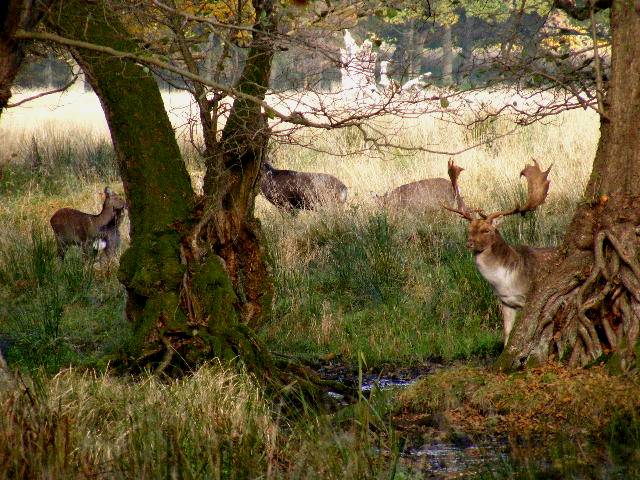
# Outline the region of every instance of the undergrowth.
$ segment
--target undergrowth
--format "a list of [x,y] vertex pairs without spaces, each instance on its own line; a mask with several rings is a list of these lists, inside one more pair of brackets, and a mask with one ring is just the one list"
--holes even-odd
[[132,381],[125,378],[66,370],[53,377],[34,376],[31,380],[23,380],[13,388],[0,390],[0,469],[0,479],[22,478],[109,479],[152,478],[210,479],[289,478],[295,479],[398,478],[398,442],[370,399],[361,398],[358,403],[338,416],[318,414],[311,406],[297,416],[284,416],[281,412],[282,406],[266,399],[254,380],[243,369],[212,364],[181,380],[162,382],[151,376]]
[[[262,333],[269,344],[283,351],[297,351],[312,356],[324,355],[339,356],[352,363],[359,352],[363,352],[370,363],[436,360],[450,361],[464,358],[493,356],[501,350],[502,326],[497,302],[490,287],[477,271],[471,254],[466,248],[466,224],[451,217],[430,214],[407,216],[381,210],[351,209],[300,219],[273,215],[265,225],[276,288],[274,319]],[[544,234],[545,230],[559,231],[561,227],[540,222],[534,214],[523,222],[506,222],[505,236],[516,243],[550,244],[556,239]]]
[[105,365],[119,347],[119,342],[127,338],[128,326],[124,317],[124,292],[114,276],[116,265],[101,264],[94,268],[94,259],[84,260],[79,248],[70,249],[63,259],[58,258],[54,239],[39,226],[33,226],[27,237],[18,232],[0,239],[0,296],[2,303],[0,310],[0,333],[8,360],[30,370],[43,368],[52,374],[69,365]]

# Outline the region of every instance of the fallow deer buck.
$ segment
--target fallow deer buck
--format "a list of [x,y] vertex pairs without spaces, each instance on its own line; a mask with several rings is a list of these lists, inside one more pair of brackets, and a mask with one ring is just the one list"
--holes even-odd
[[313,210],[322,205],[341,204],[346,201],[348,189],[338,178],[329,174],[277,169],[265,161],[262,166],[261,191],[268,201],[276,206],[287,210],[300,209]]
[[[113,237],[114,233],[112,230],[119,227],[118,219],[126,205],[125,201],[107,186],[104,190],[105,197],[101,212],[96,215],[86,213],[70,208],[62,208],[54,213],[50,220],[55,237],[58,250],[58,255],[62,258],[70,245],[79,245],[85,254],[89,253],[91,248],[98,250],[109,247],[109,236]],[[119,231],[117,237],[119,238]]]
[[465,169],[456,165],[453,160],[448,160],[448,174],[450,179],[440,178],[433,178],[425,179],[400,186],[380,197],[379,198],[383,206],[401,209],[411,209],[417,211],[428,209],[434,210],[439,209],[442,204],[452,207],[455,206],[462,209],[462,200],[458,184],[458,178],[460,174]]
[[483,277],[491,284],[496,295],[501,302],[504,327],[504,343],[506,347],[516,316],[517,310],[523,307],[534,276],[539,266],[550,259],[555,252],[555,248],[535,248],[527,246],[511,246],[503,239],[497,228],[501,220],[506,216],[533,211],[546,200],[550,182],[547,178],[551,167],[545,171],[541,170],[535,159],[533,165],[526,165],[520,174],[527,179],[528,194],[525,204],[509,210],[496,212],[486,215],[480,211],[475,211],[482,218],[475,218],[463,203],[456,209],[443,205],[446,209],[459,214],[470,222],[468,233],[467,247],[473,252],[477,268]]

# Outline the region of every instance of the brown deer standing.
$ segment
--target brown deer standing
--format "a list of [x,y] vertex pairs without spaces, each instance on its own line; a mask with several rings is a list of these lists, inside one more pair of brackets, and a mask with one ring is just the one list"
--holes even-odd
[[491,284],[496,295],[501,302],[504,327],[504,344],[506,345],[516,317],[517,310],[523,307],[534,276],[539,265],[549,260],[555,254],[555,248],[535,248],[527,246],[511,246],[503,239],[497,228],[501,220],[506,216],[533,211],[545,201],[548,191],[550,182],[547,177],[551,167],[545,171],[541,170],[536,160],[533,165],[526,165],[519,175],[527,178],[528,191],[527,202],[522,206],[517,206],[510,210],[496,212],[486,215],[477,211],[481,218],[476,218],[467,209],[463,201],[457,210],[444,205],[443,207],[460,215],[471,222],[469,226],[467,246],[474,254],[476,266],[483,277]]
[[126,202],[109,188],[105,187],[105,198],[101,212],[96,215],[85,213],[75,209],[63,208],[55,212],[51,218],[50,223],[53,229],[58,249],[58,255],[62,258],[70,245],[80,245],[85,254],[89,254],[91,248],[106,246],[105,230],[119,212],[126,207]]
[[459,174],[465,169],[456,165],[453,160],[449,160],[448,165],[448,173],[450,180],[443,178],[433,178],[425,179],[400,186],[378,198],[385,207],[389,207],[403,209],[411,209],[417,211],[428,209],[434,210],[439,209],[442,204],[453,207],[454,205],[461,209],[462,203],[458,183]]
[[278,170],[265,161],[262,166],[261,191],[268,201],[280,208],[289,210],[296,209],[304,209],[313,210],[322,205],[341,204],[346,201],[348,189],[339,179],[332,175],[321,173],[301,172],[290,170]]

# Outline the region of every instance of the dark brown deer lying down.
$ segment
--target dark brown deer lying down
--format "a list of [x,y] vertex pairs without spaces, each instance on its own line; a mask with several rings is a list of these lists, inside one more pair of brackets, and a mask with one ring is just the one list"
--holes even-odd
[[117,247],[114,242],[119,241],[119,231],[117,235],[117,240],[112,236],[116,235],[113,230],[119,227],[118,219],[126,205],[125,201],[108,187],[104,189],[105,197],[101,213],[95,215],[86,213],[70,208],[63,208],[55,212],[51,218],[50,223],[53,229],[57,245],[59,257],[63,257],[68,247],[72,245],[81,246],[85,254],[90,253],[91,247],[98,250],[109,247],[109,236],[113,237],[111,241],[113,253]]
[[410,209],[416,212],[426,210],[439,210],[442,204],[449,206],[461,206],[461,198],[458,183],[458,178],[460,174],[464,169],[454,164],[453,160],[449,160],[448,165],[448,172],[450,179],[440,178],[430,178],[414,182],[400,186],[389,192],[383,196],[379,197],[383,206],[393,208],[406,209]]
[[456,210],[445,205],[442,207],[459,214],[469,221],[469,225],[467,247],[474,253],[476,266],[481,274],[492,286],[502,305],[502,312],[504,327],[504,344],[506,345],[516,317],[517,310],[523,307],[533,279],[540,265],[549,261],[555,254],[556,248],[535,248],[527,246],[511,246],[504,240],[497,229],[500,222],[505,216],[533,211],[546,200],[550,182],[547,177],[551,167],[543,172],[535,160],[533,165],[526,165],[520,175],[526,177],[528,185],[528,196],[525,205],[517,206],[513,209],[489,214],[478,213],[481,218],[475,218],[466,208],[464,204]]
[[322,205],[342,204],[346,201],[348,189],[339,179],[332,175],[321,173],[301,172],[290,170],[279,170],[265,162],[262,167],[261,192],[270,202],[280,208],[289,210],[296,209],[302,209],[313,210]]

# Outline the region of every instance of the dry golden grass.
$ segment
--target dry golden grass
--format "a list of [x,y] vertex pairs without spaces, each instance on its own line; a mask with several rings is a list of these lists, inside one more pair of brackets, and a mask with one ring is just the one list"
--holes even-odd
[[[522,127],[514,134],[455,156],[455,161],[465,169],[460,178],[461,191],[468,205],[489,210],[516,202],[516,189],[520,184],[519,173],[524,164],[536,157],[543,166],[554,165],[550,175],[552,183],[547,204],[539,210],[542,218],[568,213],[580,196],[589,174],[598,138],[598,120],[594,112],[576,111],[563,113],[546,123]],[[347,208],[359,210],[350,218],[365,221],[376,207],[373,194],[381,194],[405,183],[431,177],[446,177],[447,155],[391,150],[381,152],[367,151],[349,156],[341,154],[364,147],[358,133],[353,128],[326,132],[304,130],[297,134],[317,150],[309,150],[300,146],[276,145],[270,158],[277,167],[329,173],[338,177],[350,188]],[[0,153],[0,167],[9,162],[28,161],[34,137],[42,149],[63,139],[78,144],[108,139],[107,126],[96,96],[77,87],[65,93],[47,96],[5,112],[0,119],[0,138],[4,139]],[[513,127],[508,119],[498,119],[495,123],[486,122],[472,130],[434,117],[425,115],[415,118],[386,117],[375,120],[376,129],[389,132],[391,142],[454,152],[509,130]],[[342,211],[329,212],[329,216],[311,212],[302,212],[296,217],[284,215],[259,195],[256,202],[256,212],[272,230],[283,264],[309,262],[315,254],[302,244],[313,230],[326,227],[327,218],[344,216]],[[81,188],[70,189],[61,196],[38,196],[38,185],[33,184],[33,191],[0,206],[0,217],[11,217],[26,227],[35,220],[45,224],[57,207],[70,206],[89,212],[99,212],[103,184],[90,183]],[[162,94],[182,148],[188,148],[188,127],[195,115],[195,107],[185,92]],[[199,189],[203,172],[191,170],[195,187]],[[16,101],[33,93],[26,91],[14,96]],[[121,192],[121,184],[111,185]]]
[[[461,178],[463,193],[471,199],[483,204],[495,202],[489,195],[495,190],[511,189],[523,164],[533,157],[545,165],[554,163],[550,200],[559,195],[574,195],[580,192],[590,168],[598,138],[598,120],[595,112],[574,110],[555,117],[546,123],[523,127],[515,134],[458,155],[455,160],[466,169]],[[97,97],[76,87],[65,93],[47,96],[3,112],[0,122],[0,134],[4,141],[0,154],[0,164],[7,162],[22,152],[33,136],[46,143],[62,136],[69,136],[80,142],[90,141],[95,138],[108,138],[108,129]],[[281,167],[310,169],[335,174],[345,182],[350,189],[352,202],[370,198],[369,192],[383,192],[407,182],[435,176],[446,177],[446,156],[420,152],[375,153],[367,152],[346,158],[332,155],[310,154],[299,147],[281,146],[276,149],[274,161]],[[472,131],[464,127],[429,116],[424,115],[417,118],[389,117],[375,121],[376,127],[394,135],[389,140],[397,144],[405,144],[447,151],[454,151],[467,147],[493,133],[500,134],[512,128],[508,120],[498,120],[492,127],[488,122]],[[305,140],[314,137],[313,146],[323,151],[339,154],[363,145],[356,132],[348,129],[320,133],[304,132],[300,134]],[[189,125],[196,116],[195,107],[186,92],[174,92],[163,96],[172,123],[184,144]],[[34,93],[26,90],[13,98],[17,101]]]
[[[521,128],[514,134],[455,156],[456,163],[465,168],[460,178],[461,191],[469,203],[487,208],[497,205],[496,194],[512,192],[519,181],[518,176],[524,164],[535,158],[544,166],[554,163],[550,178],[552,182],[548,204],[561,197],[579,197],[590,171],[598,139],[598,118],[590,112],[575,111],[562,114],[546,125],[537,124]],[[378,154],[371,152],[344,157],[327,154],[311,154],[300,147],[283,146],[276,149],[274,162],[281,167],[319,171],[334,174],[350,188],[350,203],[370,202],[371,192],[382,193],[405,183],[431,177],[446,177],[448,156],[421,152],[401,152]],[[445,121],[424,116],[416,119],[388,119],[390,132],[400,131],[400,138],[394,137],[389,141],[448,151],[460,150],[474,143],[474,131]],[[348,130],[339,130],[323,134],[315,143],[316,148],[326,151],[339,152],[340,147],[350,143],[360,147],[356,132]],[[492,133],[500,134],[512,128],[508,120],[497,120]],[[403,126],[402,130],[395,124],[400,121]]]
[[[580,196],[589,174],[598,138],[598,119],[595,113],[576,110],[562,114],[546,123],[519,128],[516,133],[458,155],[454,160],[465,169],[460,178],[461,191],[468,205],[489,210],[515,202],[521,167],[534,157],[544,166],[554,165],[550,175],[552,183],[547,204],[540,209],[541,218],[568,213]],[[368,151],[349,156],[339,154],[363,147],[359,133],[351,128],[329,132],[303,131],[298,134],[305,142],[310,142],[317,151],[289,145],[275,145],[271,160],[277,167],[329,173],[339,177],[349,188],[348,208],[359,209],[351,218],[365,221],[376,207],[373,194],[381,194],[405,183],[431,177],[446,177],[447,156],[421,152],[393,151],[376,152]],[[108,130],[97,97],[77,87],[62,94],[46,96],[17,108],[7,110],[0,118],[0,138],[4,139],[0,153],[0,167],[10,162],[29,161],[34,138],[42,150],[62,140],[80,145],[108,138]],[[391,133],[391,142],[441,150],[455,151],[509,130],[513,127],[508,119],[486,122],[472,130],[424,114],[417,118],[386,117],[374,121],[377,129]],[[62,196],[38,196],[38,186],[34,180],[33,190],[0,205],[0,215],[28,228],[34,220],[45,224],[52,213],[60,207],[71,206],[87,212],[99,212],[104,184],[88,183],[81,188],[68,189]],[[312,230],[326,227],[327,215],[319,215],[315,212],[303,212],[294,218],[283,214],[259,195],[256,204],[256,213],[271,227],[283,256],[281,262],[298,264],[310,261],[313,254],[302,243]],[[185,92],[163,94],[170,117],[183,148],[188,148],[188,127],[195,114],[195,107]],[[203,172],[191,170],[195,185],[199,189]],[[15,101],[34,93],[26,91],[15,95]],[[330,212],[329,217],[341,217],[343,212]],[[121,184],[114,184],[114,189],[122,191]]]
[[[577,196],[582,189],[590,169],[598,138],[598,118],[594,112],[575,110],[555,117],[545,123],[520,128],[517,133],[458,155],[455,161],[466,169],[461,178],[461,188],[471,204],[495,205],[494,192],[512,190],[524,163],[535,157],[544,165],[554,164],[549,202],[560,196]],[[312,146],[328,154],[312,153],[300,147],[285,145],[277,147],[273,159],[279,167],[306,169],[334,174],[343,180],[350,189],[351,204],[370,200],[370,192],[382,193],[402,184],[428,177],[446,177],[447,156],[420,152],[366,152],[347,157],[335,155],[365,146],[354,130],[346,129],[320,133],[305,131],[299,134],[306,142],[311,139]],[[31,140],[35,136],[45,144],[63,136],[71,137],[79,143],[109,136],[104,116],[96,96],[77,87],[65,93],[43,97],[19,107],[6,110],[0,118],[0,136],[4,139],[0,154],[0,165],[20,156]],[[375,128],[390,133],[390,142],[445,151],[455,151],[509,130],[513,125],[506,119],[500,119],[491,125],[487,122],[472,130],[431,116],[424,115],[416,118],[387,117],[375,120]],[[195,107],[185,92],[163,93],[168,114],[182,144],[188,140],[188,127],[197,116]],[[34,93],[26,91],[14,96],[15,102]]]

